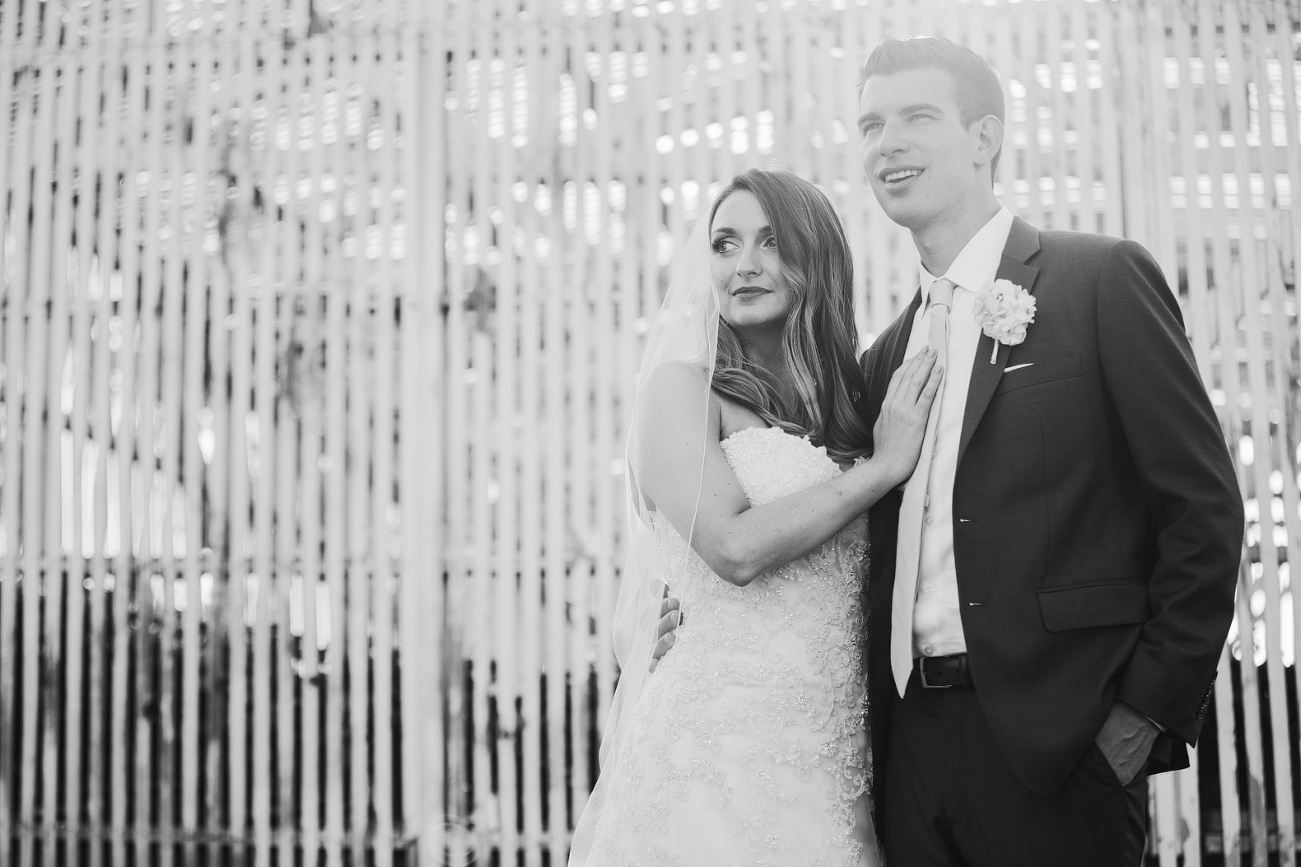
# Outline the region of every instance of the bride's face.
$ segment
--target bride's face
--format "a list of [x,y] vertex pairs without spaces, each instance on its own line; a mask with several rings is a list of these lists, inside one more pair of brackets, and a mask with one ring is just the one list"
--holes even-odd
[[757,197],[749,191],[738,189],[722,201],[715,212],[711,229],[711,269],[722,318],[739,331],[782,329],[788,315],[795,305],[796,293],[791,289],[782,269],[778,244],[767,216]]

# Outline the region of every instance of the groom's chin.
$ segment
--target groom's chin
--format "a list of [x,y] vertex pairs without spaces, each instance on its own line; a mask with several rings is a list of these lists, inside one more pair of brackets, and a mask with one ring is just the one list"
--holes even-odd
[[912,230],[926,222],[926,215],[919,202],[915,201],[915,197],[896,196],[887,192],[877,194],[877,199],[884,212],[889,219],[901,227]]

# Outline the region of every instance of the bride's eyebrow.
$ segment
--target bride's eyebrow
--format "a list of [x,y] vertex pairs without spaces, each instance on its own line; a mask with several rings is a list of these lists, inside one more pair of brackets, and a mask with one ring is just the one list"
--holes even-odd
[[[736,230],[726,226],[713,229],[711,233],[711,238],[726,235],[730,235],[735,236],[739,234]],[[764,225],[756,231],[756,235],[761,236],[774,235],[775,233],[772,227],[768,225]]]

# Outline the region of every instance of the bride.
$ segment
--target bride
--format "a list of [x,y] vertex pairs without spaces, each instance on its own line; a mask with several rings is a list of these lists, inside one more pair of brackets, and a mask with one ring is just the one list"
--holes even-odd
[[[718,195],[708,219],[697,225],[651,334],[639,379],[628,445],[630,536],[614,631],[622,673],[601,747],[602,774],[575,831],[569,865],[880,865],[867,799],[871,769],[866,747],[860,564],[866,550],[865,510],[912,474],[941,372],[928,349],[896,372],[874,431],[861,420],[852,310],[852,261],[843,229],[828,199],[810,183],[783,171],[751,170],[739,175]],[[664,587],[682,603],[674,650],[649,669]]]

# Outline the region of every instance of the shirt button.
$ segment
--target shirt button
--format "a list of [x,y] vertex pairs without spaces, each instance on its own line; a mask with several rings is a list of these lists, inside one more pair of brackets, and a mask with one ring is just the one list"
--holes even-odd
[[935,590],[935,586],[932,584],[927,584],[922,587],[924,593],[933,593]]
[[933,646],[929,645],[924,645],[922,649],[924,655],[929,656],[934,656],[934,650]]
[[929,526],[933,524],[933,516],[927,515],[924,520],[925,525]]

